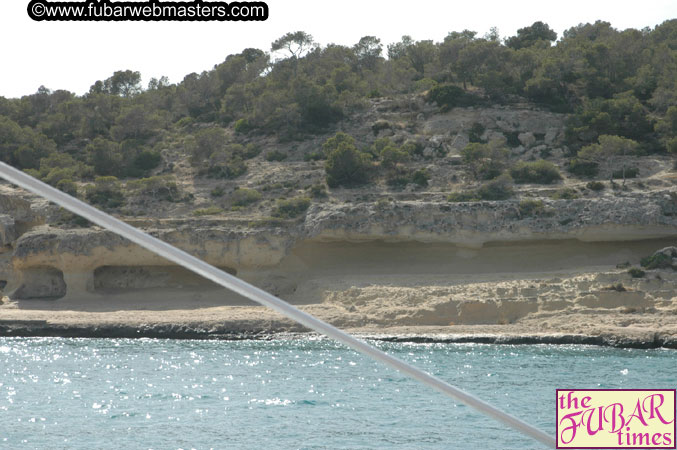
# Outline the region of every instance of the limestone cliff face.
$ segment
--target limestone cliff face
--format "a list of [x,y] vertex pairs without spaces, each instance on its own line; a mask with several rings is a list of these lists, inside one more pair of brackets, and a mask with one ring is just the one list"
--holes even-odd
[[[284,228],[274,227],[249,228],[240,224],[206,222],[195,219],[173,220],[167,228],[145,228],[152,234],[232,273],[244,274],[278,268],[297,245],[325,241],[365,242],[369,241],[442,243],[477,249],[488,243],[576,239],[580,241],[627,241],[677,236],[677,215],[672,213],[674,198],[668,191],[651,196],[631,195],[601,199],[552,200],[544,202],[541,212],[530,216],[520,211],[519,201],[460,203],[406,201],[383,204],[365,203],[346,205],[317,204],[308,211],[303,221]],[[11,257],[12,272],[6,292],[18,298],[56,298],[68,295],[83,295],[96,289],[95,277],[99,268],[108,268],[118,277],[123,277],[124,268],[139,267],[138,277],[150,277],[153,267],[168,266],[165,260],[105,230],[95,229],[65,230],[38,225],[14,242]],[[4,233],[10,238],[12,230],[9,225]]]
[[541,210],[531,214],[521,211],[519,201],[459,203],[410,201],[383,204],[366,203],[354,205],[345,205],[329,208],[316,206],[307,215],[303,230],[303,238],[335,240],[370,240],[438,242],[451,243],[463,246],[480,246],[488,242],[560,239],[576,239],[584,241],[616,241],[649,239],[674,235],[677,231],[677,216],[672,212],[675,198],[667,191],[652,196],[638,195],[600,199],[543,200]]
[[[520,151],[539,145],[551,146],[560,144],[563,137],[563,124],[564,116],[560,114],[527,109],[487,108],[457,108],[447,114],[435,114],[425,121],[423,127],[424,133],[444,139],[444,136],[452,136],[452,148],[462,149],[468,142],[468,134],[473,124],[481,124],[485,129],[482,136],[485,140],[500,139],[505,138],[507,133],[517,133],[521,146]],[[536,139],[537,135],[542,136],[541,140]]]
[[[108,231],[96,229],[62,230],[42,225],[21,236],[16,242],[12,257],[13,275],[7,288],[8,295],[20,298],[56,298],[68,295],[82,295],[95,290],[95,275],[98,268],[151,267],[172,265],[164,259]],[[269,231],[260,233],[229,231],[221,227],[203,229],[189,227],[184,230],[145,230],[156,236],[232,273],[274,266],[286,255],[293,242],[293,237]]]

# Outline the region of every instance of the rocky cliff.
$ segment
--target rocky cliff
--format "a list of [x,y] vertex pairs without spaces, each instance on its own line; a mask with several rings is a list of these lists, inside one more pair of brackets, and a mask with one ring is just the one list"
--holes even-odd
[[[566,241],[601,242],[637,241],[674,237],[677,233],[677,215],[673,214],[676,198],[669,190],[648,196],[631,194],[600,199],[550,200],[543,203],[544,213],[532,215],[520,211],[520,201],[460,203],[414,201],[395,201],[386,203],[320,204],[311,207],[302,221],[270,225],[224,220],[176,219],[166,222],[156,221],[146,224],[134,221],[148,232],[213,264],[252,279],[257,279],[256,272],[285,271],[284,264],[295,249],[325,242],[366,243],[433,243],[472,249],[481,248],[486,244],[527,243],[537,241]],[[61,297],[65,295],[83,295],[96,289],[95,273],[105,267],[148,267],[169,265],[161,258],[141,249],[110,232],[96,228],[80,229],[61,229],[44,225],[36,226],[17,237],[17,222],[24,227],[19,217],[15,219],[5,212],[1,235],[6,236],[4,259],[11,262],[11,268],[4,268],[8,283],[6,290],[10,297],[29,298]],[[47,219],[30,216],[39,224]]]
[[[325,177],[322,164],[303,160],[303,155],[318,147],[327,136],[284,144],[261,141],[291,155],[285,162],[257,161],[241,179],[222,182],[197,177],[178,151],[168,149],[165,154],[190,201],[170,203],[141,198],[113,212],[131,224],[236,275],[347,326],[425,325],[510,323],[564,311],[604,310],[611,306],[665,314],[674,309],[675,297],[670,294],[674,279],[663,275],[662,282],[632,287],[625,265],[638,265],[641,258],[677,239],[677,178],[670,158],[656,155],[636,159],[640,177],[623,184],[606,182],[606,189],[589,189],[587,181],[565,175],[564,116],[527,108],[458,108],[444,113],[413,96],[402,99],[373,101],[372,108],[343,122],[342,129],[366,145],[383,136],[399,143],[418,141],[424,150],[411,166],[427,169],[431,179],[426,189],[410,185],[395,189],[381,182],[355,189],[336,188],[317,198],[299,217],[283,219],[269,217],[277,198],[307,195],[307,188]],[[64,211],[35,196],[6,184],[0,186],[0,283],[6,304],[0,308],[0,317],[29,317],[22,310],[80,309],[83,304],[72,301],[124,302],[110,310],[136,310],[132,302],[144,297],[146,309],[210,308],[218,305],[251,306],[235,295],[224,300],[224,291],[105,230],[94,227],[77,227]],[[515,193],[509,200],[448,202],[448,193],[471,187],[460,154],[471,138],[485,141],[513,139],[510,158],[521,161],[546,158],[562,169],[563,181],[553,185],[515,185]],[[243,187],[263,193],[261,202],[244,208],[231,205],[229,195]],[[215,205],[222,207],[215,215],[197,216],[194,210]],[[598,272],[606,273],[591,284],[576,278]],[[603,290],[621,283],[633,293]],[[563,289],[564,294],[544,300],[552,290]],[[92,311],[110,311],[101,302]],[[506,280],[514,285],[493,289]],[[531,288],[533,279],[547,280]],[[482,136],[470,136],[473,126]],[[216,187],[226,196],[214,197]],[[379,304],[385,297],[395,302]],[[396,305],[404,297],[406,306]]]

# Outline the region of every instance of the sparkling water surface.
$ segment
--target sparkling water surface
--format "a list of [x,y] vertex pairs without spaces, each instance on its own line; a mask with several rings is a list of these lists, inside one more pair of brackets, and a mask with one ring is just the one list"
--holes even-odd
[[[335,449],[418,449],[513,449],[540,448],[527,438],[407,378],[327,339],[293,339],[266,341],[209,341],[39,338],[0,338],[0,448],[5,449]],[[641,350],[549,345],[505,346],[474,344],[422,344],[373,342],[377,346],[554,434],[555,388],[674,388],[677,383],[677,352],[673,350]]]

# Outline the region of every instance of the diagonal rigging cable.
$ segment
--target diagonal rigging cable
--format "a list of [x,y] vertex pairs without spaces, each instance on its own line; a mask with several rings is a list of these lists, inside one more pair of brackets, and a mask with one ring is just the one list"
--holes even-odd
[[450,384],[376,348],[264,291],[197,258],[165,242],[151,236],[120,220],[113,217],[34,178],[0,161],[0,176],[11,182],[45,198],[143,247],[220,285],[254,301],[270,308],[317,332],[332,338],[369,357],[395,369],[412,378],[530,437],[551,448],[555,447],[555,439],[541,430],[517,418]]

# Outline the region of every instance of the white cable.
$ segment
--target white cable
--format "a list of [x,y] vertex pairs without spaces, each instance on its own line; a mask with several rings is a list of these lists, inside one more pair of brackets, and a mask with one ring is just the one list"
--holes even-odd
[[262,290],[239,279],[171,245],[149,235],[137,229],[10,166],[0,161],[0,176],[11,182],[45,198],[159,255],[245,297],[270,308],[319,333],[329,336],[353,349],[387,365],[420,382],[495,419],[551,448],[555,448],[555,441],[550,435],[458,388],[372,346]]

